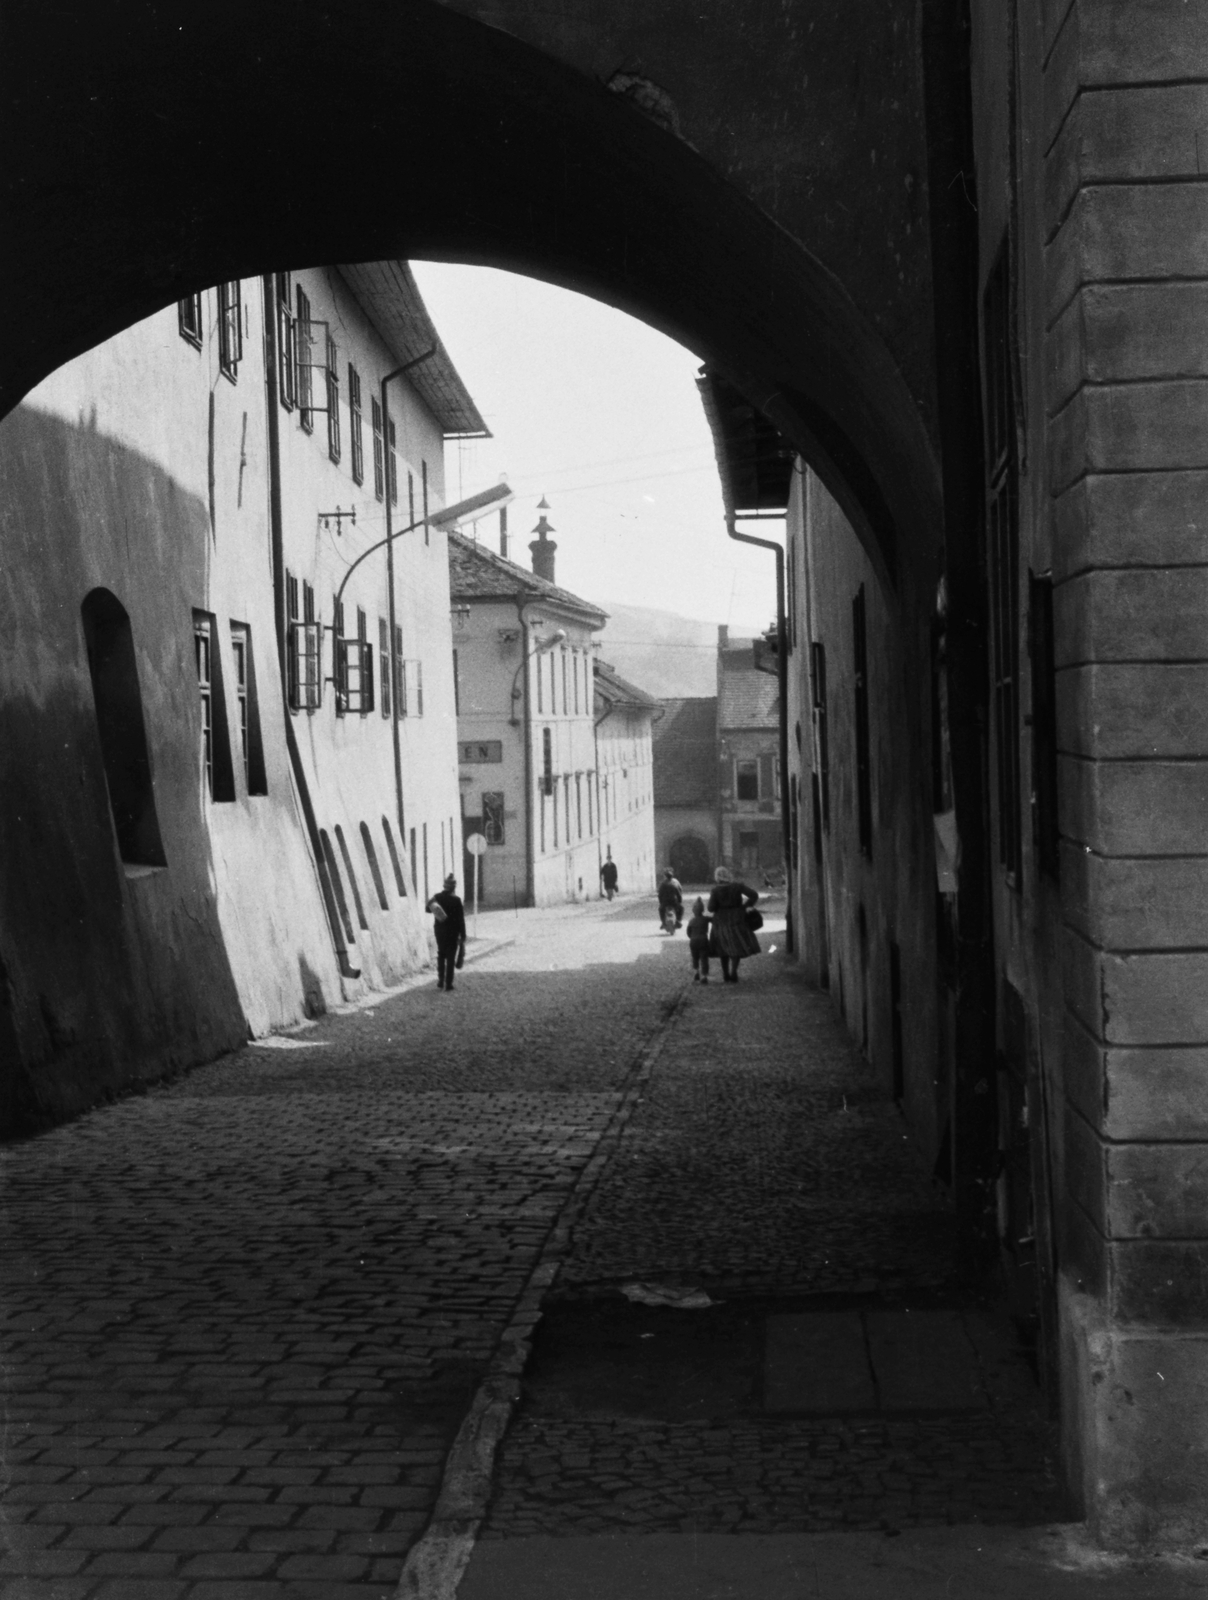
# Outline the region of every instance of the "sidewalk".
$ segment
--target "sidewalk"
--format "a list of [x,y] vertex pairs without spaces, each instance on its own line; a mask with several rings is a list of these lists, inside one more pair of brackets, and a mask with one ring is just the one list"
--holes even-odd
[[1208,1594],[1208,1574],[1197,1560],[1146,1566],[1101,1557],[1081,1545],[1077,1527],[1027,1529],[969,1526],[919,1529],[891,1538],[875,1533],[807,1535],[667,1535],[540,1538],[479,1545],[458,1591],[458,1600],[1189,1600]]

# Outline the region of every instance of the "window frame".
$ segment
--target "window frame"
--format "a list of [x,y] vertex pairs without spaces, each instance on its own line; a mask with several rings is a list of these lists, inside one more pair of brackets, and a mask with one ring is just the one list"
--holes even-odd
[[360,375],[353,363],[348,363],[348,391],[350,422],[349,433],[350,439],[351,473],[354,483],[361,485],[364,479],[363,426],[361,383]]
[[340,386],[338,362],[339,358],[337,345],[328,328],[326,336],[326,365],[325,376],[327,411],[328,452],[330,461],[337,464],[341,461],[342,448],[339,406],[339,392]]
[[232,383],[237,382],[238,368],[243,356],[243,312],[240,280],[230,280],[217,285],[217,314],[219,371]]
[[202,349],[204,334],[202,295],[199,291],[184,297],[177,301],[178,313],[178,329],[181,337],[196,350]]
[[375,499],[385,501],[385,442],[383,414],[379,398],[375,394],[371,398],[371,420]]
[[279,272],[275,276],[277,300],[278,364],[278,397],[283,410],[294,411],[296,404],[296,365],[295,326],[292,311],[292,274]]

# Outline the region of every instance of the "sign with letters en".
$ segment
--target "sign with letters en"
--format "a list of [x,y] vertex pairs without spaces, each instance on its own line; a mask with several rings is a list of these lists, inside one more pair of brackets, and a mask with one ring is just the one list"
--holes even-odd
[[485,741],[463,741],[459,743],[459,763],[463,765],[497,763],[502,763],[502,741],[495,740]]

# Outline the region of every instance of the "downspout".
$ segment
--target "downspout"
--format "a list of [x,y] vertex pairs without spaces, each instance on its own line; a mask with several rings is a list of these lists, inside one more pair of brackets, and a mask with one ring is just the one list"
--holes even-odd
[[[603,821],[600,811],[600,791],[599,782],[600,762],[598,736],[598,727],[612,714],[614,707],[610,702],[601,716],[597,718],[593,717],[593,744],[595,755],[598,868],[602,872],[603,861],[604,835]],[[595,692],[593,663],[593,677],[592,681],[593,697]]]
[[[782,852],[786,870],[786,885],[792,870],[789,842],[790,796],[788,766],[788,706],[787,699],[788,675],[785,601],[784,549],[776,542],[737,532],[735,516],[731,513],[726,518],[727,532],[731,539],[772,551],[775,555],[777,608],[777,676],[779,688],[778,733],[780,776],[780,806],[782,834]],[[795,950],[791,894],[787,898],[786,942],[790,954]]]
[[288,689],[282,506],[277,376],[276,303],[272,274],[262,277],[265,323],[265,351],[270,503],[270,522],[276,640],[287,750],[315,865],[340,974],[347,979],[359,979],[361,970],[351,967],[314,810],[296,738],[288,698]]
[[526,906],[535,906],[535,859],[536,838],[535,815],[536,802],[532,783],[533,773],[531,696],[528,670],[530,656],[529,643],[529,625],[524,614],[526,600],[518,595],[516,601],[518,621],[520,625],[521,637],[523,692],[523,713],[522,726],[526,795]]

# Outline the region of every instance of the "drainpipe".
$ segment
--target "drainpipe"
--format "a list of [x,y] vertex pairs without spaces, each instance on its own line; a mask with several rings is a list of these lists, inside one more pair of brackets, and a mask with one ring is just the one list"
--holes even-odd
[[[735,515],[731,514],[726,517],[727,532],[731,539],[772,551],[775,557],[777,606],[777,674],[779,689],[778,735],[780,774],[780,803],[782,834],[782,851],[786,872],[786,889],[792,872],[789,842],[790,795],[788,766],[787,639],[785,602],[784,550],[777,542],[737,532]],[[788,893],[786,909],[786,943],[790,954],[796,949],[792,915],[792,895]]]
[[[524,614],[525,602],[517,596],[517,614],[520,627],[522,690],[523,702],[522,735],[524,752],[526,839],[526,878],[525,883],[526,905],[532,907],[535,903],[535,802],[533,790],[533,769],[531,696],[527,668],[529,657],[529,625]],[[509,714],[514,716],[514,700]]]
[[277,380],[276,299],[272,274],[262,277],[265,323],[265,353],[270,495],[270,520],[276,638],[287,750],[316,869],[340,974],[347,979],[359,979],[360,971],[351,965],[293,724],[288,695],[282,505]]

